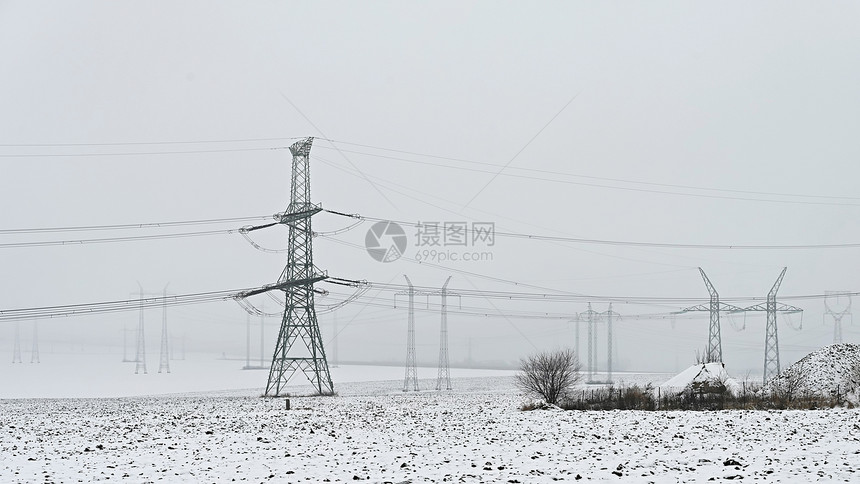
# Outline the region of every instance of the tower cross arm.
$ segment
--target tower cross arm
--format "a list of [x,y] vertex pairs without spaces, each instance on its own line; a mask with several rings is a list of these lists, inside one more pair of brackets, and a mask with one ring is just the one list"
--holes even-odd
[[777,312],[790,313],[803,313],[804,309],[797,307],[781,303],[778,303],[776,310]]
[[238,293],[235,297],[237,299],[242,299],[274,290],[284,290],[290,287],[311,284],[322,281],[328,278],[327,274],[323,273],[324,274],[318,274],[310,278],[305,279],[291,280],[266,285],[260,288]]
[[287,211],[283,213],[276,214],[274,218],[278,221],[277,223],[289,225],[298,220],[310,217],[322,211],[324,209],[318,204],[305,204],[305,206],[295,211]]
[[[700,305],[692,306],[670,314],[680,314],[688,312],[709,312],[711,309],[709,304],[698,304]],[[742,312],[746,310],[746,309],[736,306],[722,302],[719,302],[719,312]]]
[[[797,313],[805,311],[801,308],[781,303],[778,303],[775,308],[775,312],[792,313]],[[742,311],[747,312],[764,312],[768,311],[767,303],[760,303],[755,305],[744,308]]]

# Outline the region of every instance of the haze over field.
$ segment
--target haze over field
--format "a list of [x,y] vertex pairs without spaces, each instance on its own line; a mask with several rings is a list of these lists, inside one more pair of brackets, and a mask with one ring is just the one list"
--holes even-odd
[[[314,263],[333,277],[404,285],[403,273],[419,286],[438,288],[451,275],[450,292],[498,291],[586,295],[562,301],[449,297],[450,354],[454,366],[505,366],[534,351],[574,344],[574,326],[566,320],[592,304],[600,312],[613,300],[616,370],[673,371],[688,367],[707,341],[707,312],[690,319],[637,319],[635,315],[667,313],[708,301],[697,267],[703,267],[724,300],[743,306],[760,302],[784,266],[789,269],[779,293],[786,303],[805,308],[802,331],[798,314],[778,323],[783,366],[834,340],[832,320],[823,320],[823,298],[791,299],[831,291],[860,291],[858,247],[824,248],[811,246],[859,243],[857,180],[860,119],[859,6],[855,3],[722,2],[718,4],[586,2],[293,3],[187,2],[0,2],[0,64],[4,69],[0,108],[0,310],[135,299],[139,284],[149,293],[187,294],[258,287],[278,280],[286,256],[258,251],[237,233],[84,244],[78,240],[235,229],[285,210],[289,202],[290,144],[305,136],[316,136],[310,155],[313,199],[334,211],[403,222],[408,244],[402,258],[383,264],[364,250],[371,219],[346,232],[315,238]],[[339,361],[399,364],[405,357],[405,298],[376,287],[334,313],[320,311],[320,325],[331,358],[337,324]],[[138,314],[134,311],[39,321],[41,372],[60,366],[89,371],[92,354],[105,355],[104,365],[121,365],[124,330],[137,327]],[[236,370],[246,363],[246,313],[233,300],[168,308],[172,348],[206,361],[232,357]],[[722,319],[724,361],[732,374],[762,372],[764,314]],[[428,260],[417,222],[494,223],[495,243],[441,246],[450,260]],[[417,298],[416,335],[418,363],[436,365],[439,341],[439,296]],[[258,219],[193,226],[13,233],[9,230],[236,218]],[[157,370],[162,311],[156,307],[145,312],[149,373]],[[286,247],[285,227],[253,232],[254,243],[271,250]],[[323,212],[314,217],[314,230],[325,233],[347,227],[355,220]],[[1,322],[0,357],[11,362],[15,322]],[[316,299],[321,308],[344,300],[354,289],[320,283],[330,294]],[[262,353],[270,360],[279,317],[267,318]],[[20,321],[23,360],[29,362],[32,320]],[[598,371],[606,364],[605,326],[599,324]],[[260,355],[259,318],[253,317],[251,357]],[[860,329],[845,319],[843,340],[857,343]],[[278,303],[260,296],[254,304],[276,314]],[[2,364],[3,377],[19,379],[20,367]],[[588,239],[592,242],[530,239],[529,235]],[[803,248],[729,249],[741,245]],[[631,245],[627,242],[677,244],[671,247]],[[478,261],[462,261],[464,253],[479,253]],[[25,245],[45,241],[72,242],[64,245]],[[133,379],[133,363],[121,368]]]

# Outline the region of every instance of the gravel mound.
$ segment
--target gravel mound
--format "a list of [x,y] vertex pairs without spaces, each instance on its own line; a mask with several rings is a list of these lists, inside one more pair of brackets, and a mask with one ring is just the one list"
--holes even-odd
[[838,392],[842,394],[853,392],[856,399],[858,385],[860,385],[860,344],[842,343],[824,347],[809,354],[783,371],[768,383],[768,388],[772,390],[783,388],[793,382],[797,385],[799,391],[813,394],[828,395]]

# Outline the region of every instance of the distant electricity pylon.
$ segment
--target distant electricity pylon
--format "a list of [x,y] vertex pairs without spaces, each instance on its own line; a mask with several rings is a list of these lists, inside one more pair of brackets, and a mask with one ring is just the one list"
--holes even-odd
[[621,319],[621,315],[612,309],[612,304],[610,301],[608,310],[600,315],[605,317],[607,322],[607,343],[608,348],[607,359],[607,382],[612,384],[613,360],[613,317],[617,320]]
[[[314,284],[328,278],[327,274],[314,266],[313,257],[311,217],[323,209],[311,202],[309,155],[314,138],[307,138],[291,145],[292,169],[289,206],[284,213],[276,215],[276,222],[288,226],[287,264],[277,283],[239,294],[237,298],[244,298],[273,290],[285,291],[285,308],[272,359],[265,395],[274,397],[280,395],[295,372],[302,372],[319,394],[330,395],[334,393],[334,386],[331,377],[314,305]],[[272,225],[253,227],[243,230],[247,232]]]
[[139,285],[140,289],[139,296],[139,321],[137,335],[137,344],[135,361],[136,363],[135,374],[138,374],[141,370],[145,375],[147,372],[146,368],[145,345],[144,320],[143,290],[142,286]]
[[[825,311],[824,315],[825,323],[828,316],[832,317],[834,325],[833,344],[839,344],[843,342],[842,335],[842,320],[846,315],[853,324],[853,317],[851,311],[851,304],[852,302],[850,293],[843,291],[825,291],[825,297],[824,301],[825,307]],[[834,303],[837,308],[840,306],[840,299],[847,298],[847,304],[841,309],[836,309],[828,303],[828,299],[835,299]]]
[[31,359],[30,363],[40,363],[39,347],[38,336],[38,320],[33,320],[33,337],[31,353]]
[[441,296],[441,312],[440,335],[440,348],[436,391],[441,390],[443,385],[443,379],[445,382],[445,386],[448,391],[452,389],[450,378],[450,368],[448,346],[447,308],[447,295],[448,297],[447,286],[451,279],[450,275],[444,283],[440,292]]
[[409,278],[404,274],[408,287],[406,294],[408,298],[407,335],[407,349],[405,373],[403,391],[409,391],[411,386],[413,391],[419,391],[417,372],[417,364],[415,350],[415,330],[414,307],[415,289]]
[[767,313],[767,318],[765,340],[765,351],[763,375],[763,382],[766,382],[780,373],[780,361],[776,315],[778,312],[783,313],[801,313],[801,327],[802,325],[802,309],[781,303],[777,303],[776,296],[786,273],[787,267],[784,267],[768,294],[765,303],[751,306],[743,309],[743,311],[761,311]]
[[160,360],[158,374],[163,372],[170,373],[170,368],[169,361],[170,357],[169,352],[169,338],[167,320],[167,286],[165,286],[163,292],[162,299],[163,297],[163,310],[162,333],[161,337]]
[[588,303],[588,307],[587,311],[580,313],[578,318],[584,318],[587,324],[587,362],[586,366],[587,370],[587,382],[592,383],[594,382],[595,362],[594,348],[596,332],[594,327],[599,314],[592,309],[591,303]]
[[20,329],[20,323],[16,321],[15,326],[15,337],[13,347],[13,354],[12,363],[22,363],[21,354]]
[[723,362],[723,357],[721,339],[720,313],[725,311],[732,312],[739,312],[744,310],[742,308],[728,304],[719,302],[719,294],[701,267],[698,267],[699,271],[701,275],[709,294],[710,300],[708,305],[699,305],[686,308],[677,313],[702,311],[709,312],[710,317],[708,338],[705,355],[705,362]]

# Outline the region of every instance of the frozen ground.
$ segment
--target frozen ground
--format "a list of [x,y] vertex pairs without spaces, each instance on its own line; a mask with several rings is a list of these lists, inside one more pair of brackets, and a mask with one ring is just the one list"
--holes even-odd
[[[339,396],[291,398],[293,410],[284,410],[284,400],[258,398],[259,390],[105,399],[26,399],[0,400],[0,482],[230,482],[483,482],[520,483],[568,481],[672,482],[719,480],[743,477],[747,481],[859,481],[860,476],[860,412],[852,410],[752,412],[610,412],[518,411],[522,398],[513,391],[511,377],[454,378],[454,392],[401,393],[399,380],[339,384]],[[433,382],[421,381],[425,389]]]

